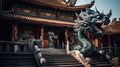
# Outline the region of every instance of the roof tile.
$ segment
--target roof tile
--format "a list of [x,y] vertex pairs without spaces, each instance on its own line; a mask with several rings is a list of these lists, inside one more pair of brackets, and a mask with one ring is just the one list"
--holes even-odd
[[39,5],[44,6],[51,7],[57,9],[65,10],[70,11],[78,11],[82,9],[89,8],[90,8],[94,5],[94,1],[91,2],[91,3],[77,6],[69,7],[67,5],[65,1],[66,0],[22,0],[28,2]]
[[57,6],[67,6],[64,0],[33,0],[36,1],[46,4]]

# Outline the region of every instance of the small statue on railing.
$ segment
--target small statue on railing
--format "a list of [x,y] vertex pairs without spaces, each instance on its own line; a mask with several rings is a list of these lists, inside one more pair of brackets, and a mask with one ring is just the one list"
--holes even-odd
[[26,33],[24,35],[23,33],[20,37],[19,42],[25,43],[28,44],[28,47],[30,51],[31,49],[34,45],[36,45],[40,47],[41,47],[41,44],[42,38],[38,39],[36,39],[32,36]]
[[37,62],[39,65],[40,66],[46,63],[46,59],[44,58],[43,58],[40,48],[36,45],[34,45],[33,48],[33,53]]
[[28,44],[30,39],[33,39],[33,37],[25,32],[25,33],[20,36],[19,41],[19,42],[26,43]]
[[48,40],[49,44],[48,42],[48,48],[55,48],[54,45],[54,39],[57,39],[57,37],[54,33],[50,31],[51,32],[48,32],[49,39]]

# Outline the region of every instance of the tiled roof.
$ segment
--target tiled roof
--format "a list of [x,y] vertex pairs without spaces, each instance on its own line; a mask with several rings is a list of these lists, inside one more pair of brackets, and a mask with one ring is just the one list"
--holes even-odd
[[89,8],[91,8],[94,4],[93,0],[91,3],[78,6],[69,7],[65,4],[67,3],[63,1],[65,0],[23,0],[23,1],[35,4],[43,6],[50,7],[57,9],[65,10],[70,11],[78,11],[82,9]]
[[7,13],[0,13],[0,19],[5,20],[14,20],[21,23],[25,23],[38,24],[51,25],[60,26],[69,27],[73,27],[75,23],[73,22],[69,22],[61,21],[57,20],[45,19],[35,16],[29,16],[18,14],[13,13],[15,12],[9,12]]
[[46,4],[58,6],[67,6],[65,2],[63,1],[65,0],[33,0],[39,2]]
[[120,34],[120,21],[116,21],[114,22],[110,23],[112,24],[102,26],[105,31],[106,34],[111,34],[109,35],[116,34]]

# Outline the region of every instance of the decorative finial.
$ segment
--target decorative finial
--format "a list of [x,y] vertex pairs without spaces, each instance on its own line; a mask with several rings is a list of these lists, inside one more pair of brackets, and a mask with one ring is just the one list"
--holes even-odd
[[95,0],[91,1],[92,4],[96,3],[95,2]]
[[78,0],[68,0],[68,2],[66,2],[68,7],[71,7],[75,5],[77,1]]
[[109,17],[111,17],[112,13],[112,11],[111,9],[107,15]]

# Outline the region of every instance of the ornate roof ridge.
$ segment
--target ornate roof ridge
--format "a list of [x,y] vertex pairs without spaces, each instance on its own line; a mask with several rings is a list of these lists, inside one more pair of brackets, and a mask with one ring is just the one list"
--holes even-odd
[[[94,5],[94,1],[92,1],[92,2],[88,4],[84,4],[79,6],[74,6],[70,7],[68,6],[64,3],[65,4],[61,3],[63,1],[59,2],[61,0],[50,0],[52,1],[48,0],[23,0],[23,1],[35,4],[43,6],[50,7],[57,9],[65,10],[70,11],[80,11],[81,9],[90,8]],[[38,3],[38,1],[39,1],[39,2]]]

